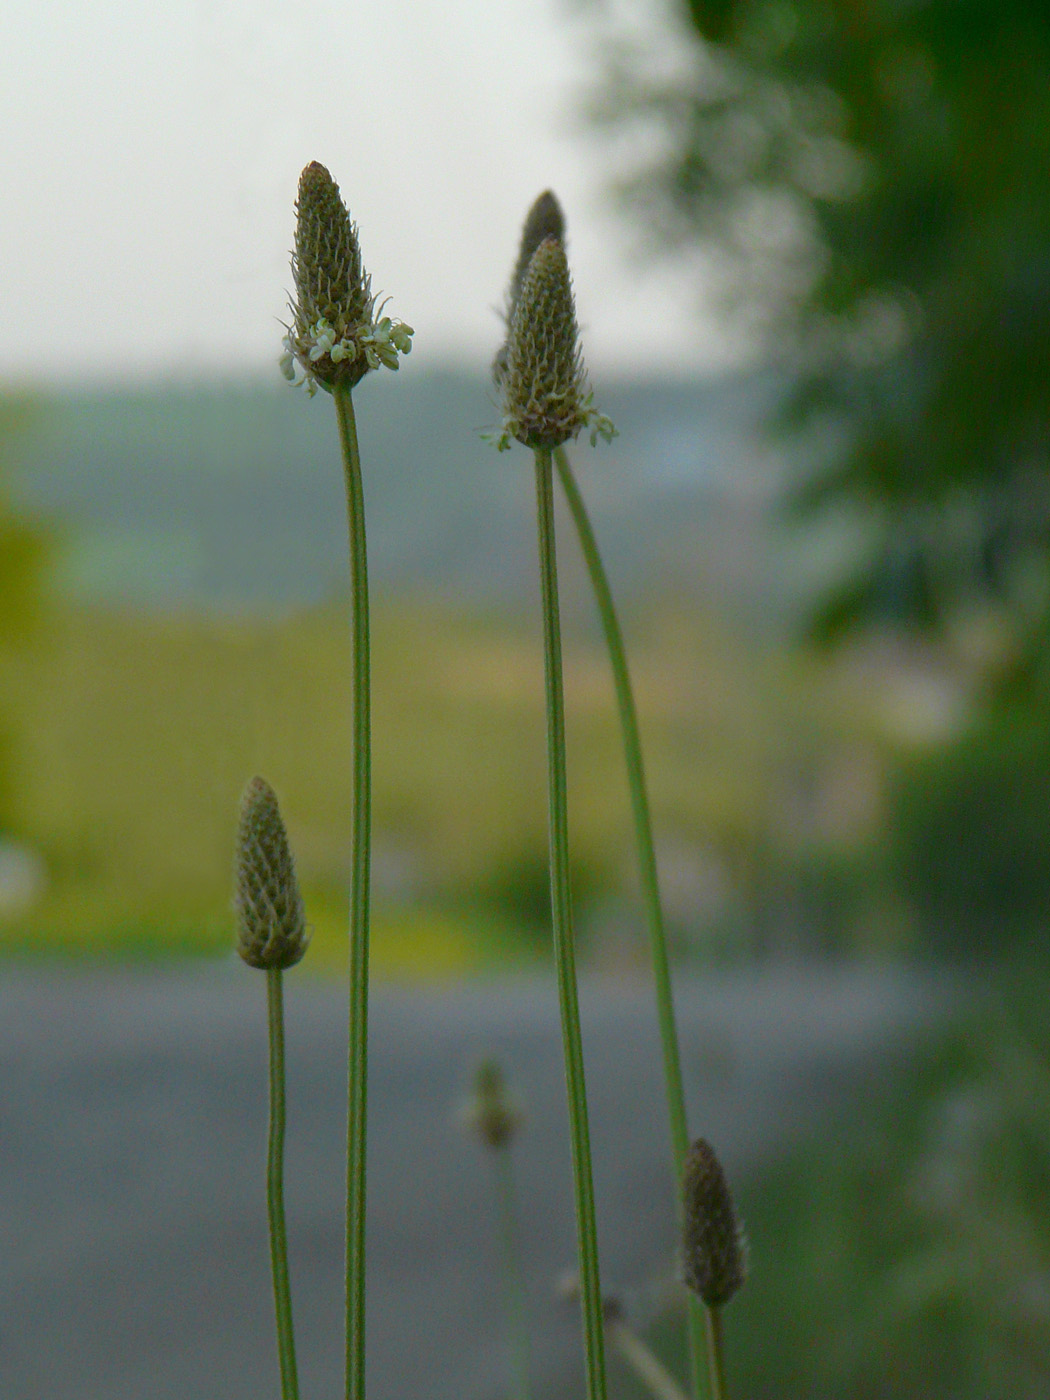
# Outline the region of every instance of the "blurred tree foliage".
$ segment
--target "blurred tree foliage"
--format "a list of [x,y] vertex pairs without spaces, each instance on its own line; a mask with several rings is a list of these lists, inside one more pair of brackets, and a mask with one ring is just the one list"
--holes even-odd
[[978,615],[995,631],[1013,680],[1030,681],[1050,648],[1050,334],[1050,9],[1040,0],[670,0],[666,24],[616,34],[592,114],[624,140],[623,198],[671,247],[702,247],[718,258],[741,315],[767,335],[793,377],[790,420],[823,430],[822,465],[798,496],[799,505],[856,514],[865,548],[819,610],[814,631],[828,640],[875,619],[950,631]]
[[620,195],[648,233],[670,249],[699,251],[719,270],[737,316],[786,372],[790,388],[779,424],[803,433],[811,460],[791,499],[798,512],[838,522],[855,546],[812,614],[812,636],[830,643],[870,626],[906,628],[936,642],[980,699],[973,725],[939,752],[903,762],[890,785],[889,832],[898,881],[930,945],[945,949],[993,948],[1043,923],[1050,885],[1047,718],[1050,701],[1050,49],[1050,7],[1042,0],[668,0],[652,0],[644,29],[623,23],[609,3],[609,58],[591,113],[622,146]]
[[976,954],[1030,941],[1045,946],[1046,913],[1050,906],[1050,843],[1048,811],[1050,788],[1050,729],[1040,708],[1029,705],[999,707],[975,720],[963,738],[942,751],[915,756],[896,771],[891,785],[895,865],[903,894],[921,916],[925,941],[934,952]]

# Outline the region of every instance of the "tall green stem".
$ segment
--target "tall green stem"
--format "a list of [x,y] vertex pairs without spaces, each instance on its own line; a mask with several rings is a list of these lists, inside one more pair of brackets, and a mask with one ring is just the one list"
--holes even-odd
[[351,586],[353,727],[352,734],[352,771],[350,911],[350,995],[346,1249],[346,1400],[363,1400],[365,1384],[365,1233],[370,852],[371,823],[369,618],[365,516],[356,423],[350,389],[336,386],[334,394],[343,457],[348,515]]
[[706,1310],[709,1361],[710,1365],[710,1392],[711,1400],[725,1400],[725,1377],[722,1315],[721,1308],[709,1306]]
[[283,1169],[285,1126],[285,1075],[282,975],[281,968],[268,968],[267,974],[269,1046],[269,1081],[270,1101],[267,1178],[267,1202],[282,1400],[298,1400],[298,1386],[287,1250],[283,1184]]
[[513,1169],[509,1144],[504,1144],[494,1149],[494,1155],[506,1281],[508,1320],[515,1357],[516,1387],[518,1400],[530,1400],[531,1393],[528,1319],[514,1193]]
[[590,1400],[605,1400],[604,1334],[584,1070],[574,952],[569,867],[564,709],[553,500],[553,481],[550,449],[535,449],[545,666],[548,749],[550,854],[553,934],[562,1026],[572,1153],[588,1394]]
[[[595,597],[607,645],[621,727],[643,901],[648,928],[670,1129],[676,1210],[682,1218],[681,1179],[689,1143],[684,1092],[670,969],[637,716],[624,643],[608,578],[586,508],[564,446],[554,450],[554,460],[578,538]],[[689,1295],[687,1324],[693,1391],[701,1395],[702,1359],[705,1349],[703,1310],[698,1300]]]

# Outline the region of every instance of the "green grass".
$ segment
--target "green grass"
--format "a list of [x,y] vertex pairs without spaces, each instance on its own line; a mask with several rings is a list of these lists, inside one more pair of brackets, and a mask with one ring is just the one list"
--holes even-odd
[[[796,1142],[765,1171],[735,1187],[750,1245],[750,1281],[725,1312],[730,1393],[754,1400],[841,1400],[1042,1400],[1046,1397],[1050,1340],[1050,1022],[1044,1007],[1050,970],[1045,960],[1020,970],[977,969],[968,1004],[949,1024],[933,1027],[907,1057],[875,1073],[817,1137]],[[677,1328],[669,1317],[653,1330],[653,1344],[682,1371]]]
[[[12,738],[8,826],[43,852],[51,880],[46,898],[30,914],[0,925],[0,947],[11,951],[154,956],[225,952],[231,936],[230,869],[237,804],[247,778],[261,772],[278,790],[315,928],[314,964],[339,961],[349,842],[349,647],[344,609],[334,606],[278,619],[143,614],[76,607],[54,614],[29,647],[6,657],[0,675],[0,713]],[[376,971],[458,973],[537,955],[537,880],[546,867],[543,695],[540,649],[531,626],[470,616],[428,603],[379,606],[373,624]],[[735,646],[711,621],[686,621],[669,612],[653,627],[634,627],[632,657],[658,835],[746,877],[754,851],[768,848],[770,815],[787,775],[833,763],[857,726],[833,688],[803,665]],[[574,881],[581,896],[635,897],[627,795],[610,682],[600,639],[569,629],[565,662]]]

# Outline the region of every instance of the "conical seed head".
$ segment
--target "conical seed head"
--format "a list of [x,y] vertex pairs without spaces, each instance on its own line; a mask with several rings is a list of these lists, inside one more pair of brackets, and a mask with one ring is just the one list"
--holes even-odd
[[282,365],[286,376],[295,382],[297,365],[311,394],[318,384],[332,392],[337,386],[353,387],[368,371],[384,365],[396,371],[400,356],[410,353],[413,328],[380,312],[378,321],[369,276],[364,272],[356,227],[328,170],[316,161],[302,171],[296,208],[297,220],[292,266],[295,290]]
[[745,1282],[747,1269],[746,1250],[731,1193],[715,1152],[704,1139],[697,1139],[686,1156],[682,1182],[684,1211],[683,1236],[683,1266],[685,1283],[710,1307],[721,1307],[730,1300]]
[[576,436],[587,421],[585,405],[585,377],[580,349],[571,280],[564,248],[558,239],[549,236],[540,243],[531,257],[513,315],[508,339],[506,369],[501,382],[505,420],[509,434],[528,447],[553,448]]
[[368,280],[364,272],[357,230],[341,197],[338,186],[324,166],[315,161],[303,170],[299,181],[293,270],[298,309],[309,326],[323,319],[337,329],[359,325],[370,320],[371,308]]
[[238,953],[249,966],[263,969],[290,968],[302,958],[308,943],[303,906],[286,831],[274,790],[262,777],[254,777],[242,796],[236,849],[234,905],[238,926]]
[[370,368],[363,355],[333,359],[331,352],[338,344],[353,343],[362,330],[371,327],[373,304],[368,276],[364,272],[357,229],[327,168],[315,161],[305,168],[300,177],[296,207],[295,251],[291,262],[296,296],[291,308],[293,320],[289,338],[290,349],[308,377],[330,389],[340,383],[353,387]]

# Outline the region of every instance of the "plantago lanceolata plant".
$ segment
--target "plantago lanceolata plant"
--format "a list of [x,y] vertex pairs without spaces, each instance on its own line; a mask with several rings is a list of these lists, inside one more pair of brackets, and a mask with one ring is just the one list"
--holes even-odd
[[269,1062],[269,1112],[267,1201],[282,1400],[299,1400],[288,1262],[283,1191],[285,1116],[285,1082],[282,972],[302,959],[308,942],[303,907],[287,836],[274,791],[260,776],[249,782],[242,799],[236,849],[234,902],[238,926],[237,952],[249,966],[266,970],[268,993]]
[[[542,193],[531,206],[523,226],[518,255],[507,292],[504,317],[508,332],[519,300],[531,259],[541,242],[550,236],[565,245],[565,220],[559,203],[553,192],[548,190]],[[507,368],[508,346],[506,338],[493,361],[493,376],[498,385]]]
[[[680,1221],[681,1197],[679,1188],[688,1145],[688,1129],[666,936],[661,904],[652,828],[637,717],[624,643],[609,581],[588,514],[563,442],[554,449],[553,460],[575,527],[597,605],[609,656],[622,734],[643,900],[649,934],[671,1138],[673,1194]],[[507,296],[507,320],[512,323],[521,295],[528,264],[544,238],[552,236],[564,241],[565,219],[554,193],[546,191],[537,198],[525,219],[518,259]],[[689,1352],[694,1391],[699,1397],[701,1364],[704,1345],[702,1312],[692,1298],[688,1305]],[[508,369],[508,346],[503,346],[492,366],[497,383],[502,383]],[[602,418],[596,430],[608,439],[616,430]]]
[[724,1400],[725,1388],[721,1311],[745,1283],[747,1270],[746,1247],[730,1190],[720,1163],[712,1147],[703,1139],[696,1139],[687,1155],[682,1182],[683,1215],[682,1256],[684,1280],[687,1286],[705,1305],[707,1312],[712,1400]]
[[[560,207],[549,191],[536,201],[527,219],[507,299],[507,336],[492,368],[502,399],[502,422],[493,440],[501,451],[517,440],[534,453],[543,623],[552,924],[569,1112],[588,1400],[605,1400],[605,1335],[660,1400],[683,1400],[675,1382],[620,1314],[602,1304],[570,887],[564,705],[553,493],[556,466],[594,589],[610,655],[621,724],[653,961],[687,1282],[692,1292],[689,1337],[698,1394],[703,1312],[707,1308],[712,1400],[724,1400],[720,1310],[744,1280],[744,1252],[731,1198],[715,1156],[701,1139],[688,1149],[678,1045],[638,729],[624,647],[608,581],[564,445],[587,429],[593,442],[616,434],[611,422],[593,408],[582,359]],[[350,958],[346,1245],[346,1398],[364,1400],[366,1142],[371,812],[369,607],[363,486],[352,390],[371,369],[396,368],[411,348],[412,328],[378,313],[353,222],[327,169],[314,162],[301,173],[292,266],[295,288],[282,365],[289,379],[333,396],[344,465],[351,571],[353,751],[351,797]],[[238,839],[235,900],[239,953],[248,964],[267,971],[269,993],[270,1111],[267,1193],[282,1400],[298,1400],[283,1198],[285,1107],[282,972],[300,959],[307,945],[303,909],[283,823],[271,787],[256,777],[244,793]],[[479,1070],[469,1121],[496,1161],[511,1324],[517,1341],[518,1400],[529,1398],[528,1328],[508,1150],[520,1120],[497,1065],[487,1061]]]
[[364,498],[352,389],[369,370],[384,366],[397,370],[400,355],[409,353],[413,331],[408,325],[382,316],[377,320],[370,280],[363,268],[357,230],[326,167],[314,162],[303,170],[299,184],[293,270],[295,293],[283,367],[293,381],[297,364],[309,392],[319,386],[333,394],[343,457],[348,514],[351,584],[353,688],[353,757],[350,901],[350,1049],[349,1053],[346,1347],[346,1393],[349,1400],[363,1400],[365,1376],[365,1229],[368,995],[371,808],[369,618]]
[[533,451],[537,489],[539,546],[544,641],[548,769],[550,867],[554,945],[562,1023],[571,1138],[589,1400],[604,1400],[606,1386],[602,1310],[585,1081],[576,976],[569,862],[564,706],[553,497],[552,451],[590,425],[593,438],[612,435],[612,424],[592,409],[582,362],[570,275],[564,248],[555,236],[545,236],[530,257],[517,299],[511,309],[504,367],[496,369],[503,408],[503,428],[495,442],[502,451],[514,438]]

